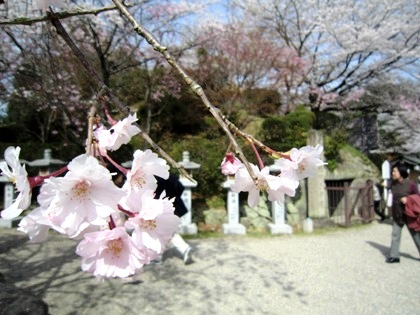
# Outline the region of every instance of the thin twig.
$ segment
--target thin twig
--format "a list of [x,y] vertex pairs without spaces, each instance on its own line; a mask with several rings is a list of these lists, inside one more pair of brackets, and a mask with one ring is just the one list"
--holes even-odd
[[282,158],[289,159],[290,161],[290,156],[288,153],[280,152],[274,150],[255,138],[251,135],[246,133],[241,130],[234,124],[228,120],[225,116],[221,114],[222,119],[231,131],[235,134],[240,136],[246,140],[247,141],[253,144],[265,152],[269,155],[274,158]]
[[86,155],[91,155],[91,150],[93,139],[93,127],[95,120],[95,116],[96,110],[95,106],[92,106],[89,112],[88,117],[88,135],[86,145]]

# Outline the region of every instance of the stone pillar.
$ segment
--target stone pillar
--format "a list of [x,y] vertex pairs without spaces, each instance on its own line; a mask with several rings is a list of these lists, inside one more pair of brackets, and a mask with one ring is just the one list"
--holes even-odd
[[244,235],[246,234],[246,230],[245,226],[239,223],[239,193],[233,192],[230,188],[234,181],[228,178],[222,185],[222,187],[227,189],[227,203],[228,219],[228,223],[223,224],[223,234],[237,234]]
[[[313,176],[308,178],[308,216],[312,218],[328,218],[328,198],[325,181],[326,173],[325,167],[317,167],[315,176]],[[308,145],[315,146],[318,144],[323,145],[323,136],[322,132],[315,130],[311,130],[308,135]],[[321,159],[325,159],[322,155]]]
[[[272,219],[272,223],[268,224],[271,234],[291,234],[293,230],[291,226],[285,223],[285,202],[283,199],[283,202],[279,203],[276,201],[272,201],[271,203]],[[269,166],[271,172],[277,174],[281,171],[275,163]]]
[[384,182],[383,199],[385,203],[384,211],[386,216],[389,216],[391,211],[387,205],[388,203],[389,189],[391,182],[391,166],[390,162],[387,160],[383,162],[381,167],[382,175]]
[[10,182],[6,182],[4,188],[4,210],[13,204],[14,196],[14,188],[12,183]]
[[[13,184],[6,178],[6,177],[2,176],[0,178],[0,182],[4,182],[4,200],[3,209],[5,209],[12,205],[15,197],[14,188]],[[12,228],[14,223],[14,221],[19,221],[22,217],[18,217],[13,219],[8,219],[0,218],[0,227]]]
[[181,217],[181,224],[179,229],[179,233],[184,234],[197,234],[197,225],[194,223],[192,223],[192,188],[197,186],[197,183],[191,181],[186,178],[180,177],[180,181],[184,187],[184,190],[181,197],[188,211],[186,214]]
[[284,200],[280,205],[278,202],[274,201],[271,204],[272,216],[272,220],[273,222],[268,224],[271,234],[292,234],[293,230],[291,226],[285,223],[285,204]]

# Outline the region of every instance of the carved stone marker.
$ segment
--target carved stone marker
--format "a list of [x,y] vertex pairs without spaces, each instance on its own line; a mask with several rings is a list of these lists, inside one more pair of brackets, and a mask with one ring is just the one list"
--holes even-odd
[[230,188],[234,181],[228,178],[222,185],[222,187],[227,189],[227,203],[228,219],[228,223],[223,224],[223,234],[239,234],[243,235],[246,234],[246,230],[245,226],[239,223],[239,194],[232,191]]
[[[271,203],[272,219],[272,223],[268,224],[271,234],[292,234],[293,230],[291,226],[285,223],[285,203],[284,201],[280,203],[276,201],[272,201]],[[277,175],[280,171],[278,165],[274,164],[269,166],[271,172]]]

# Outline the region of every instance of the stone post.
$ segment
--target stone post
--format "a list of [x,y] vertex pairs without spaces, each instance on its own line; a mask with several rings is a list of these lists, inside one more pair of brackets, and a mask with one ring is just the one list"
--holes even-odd
[[[316,170],[316,175],[308,178],[308,217],[315,218],[328,218],[328,199],[325,181],[326,173],[325,167],[318,167]],[[308,145],[315,146],[318,144],[323,145],[323,136],[322,132],[315,130],[311,130],[308,135]],[[322,155],[321,159],[325,159]]]
[[386,216],[389,216],[390,212],[390,210],[388,206],[387,207],[388,201],[389,191],[391,176],[391,166],[390,162],[387,160],[383,162],[381,166],[382,176],[384,183],[383,198],[385,203],[385,207],[384,207]]
[[14,198],[14,188],[12,183],[10,182],[6,182],[4,188],[4,209],[5,209],[12,205]]
[[223,234],[237,234],[244,235],[246,234],[246,230],[245,226],[239,223],[239,193],[233,192],[230,188],[234,181],[233,179],[226,178],[228,179],[222,184],[223,188],[227,189],[227,203],[228,219],[228,223],[223,224]]
[[[268,224],[271,234],[291,234],[293,230],[291,226],[285,223],[285,201],[280,203],[276,201],[271,201],[272,223]],[[275,163],[269,166],[271,172],[277,175],[280,171],[279,167]]]
[[[4,176],[0,176],[0,182],[4,182],[4,199],[3,210],[7,208],[13,204],[14,198],[15,197],[14,188],[13,184]],[[0,227],[3,227],[12,228],[13,224],[14,221],[18,221],[22,218],[20,217],[13,219],[8,219],[0,218]]]
[[192,223],[192,188],[197,187],[197,183],[191,181],[186,178],[180,178],[180,181],[184,187],[184,190],[181,197],[188,211],[188,212],[181,217],[181,223],[179,231],[182,234],[197,234],[197,227],[195,223]]

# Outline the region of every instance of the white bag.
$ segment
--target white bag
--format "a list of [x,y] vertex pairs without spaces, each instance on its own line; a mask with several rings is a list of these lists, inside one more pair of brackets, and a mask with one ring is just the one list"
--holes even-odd
[[390,208],[392,207],[393,199],[392,191],[390,190],[388,193],[386,205],[388,205],[386,206]]

